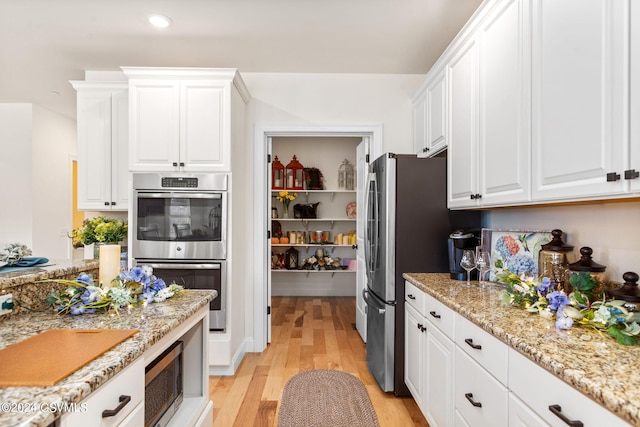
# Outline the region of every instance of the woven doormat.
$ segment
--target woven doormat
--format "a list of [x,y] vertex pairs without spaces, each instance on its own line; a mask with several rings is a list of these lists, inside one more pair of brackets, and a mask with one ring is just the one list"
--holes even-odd
[[329,370],[313,370],[300,373],[292,377],[285,385],[278,415],[278,427],[379,427],[378,420],[364,384],[359,379],[352,375],[341,371]]

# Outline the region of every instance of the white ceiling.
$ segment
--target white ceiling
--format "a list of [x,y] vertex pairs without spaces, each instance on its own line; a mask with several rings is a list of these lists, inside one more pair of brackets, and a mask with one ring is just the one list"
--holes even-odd
[[[120,66],[232,67],[244,72],[425,74],[482,0],[54,0],[0,0],[0,102],[24,102],[37,104],[75,119],[75,93],[68,80],[84,80],[84,70],[119,70]],[[146,22],[152,12],[171,17],[173,26],[159,31]]]

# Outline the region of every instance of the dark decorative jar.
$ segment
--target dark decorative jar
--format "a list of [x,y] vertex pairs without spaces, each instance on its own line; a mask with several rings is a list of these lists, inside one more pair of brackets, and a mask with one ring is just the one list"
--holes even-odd
[[582,247],[580,250],[581,257],[576,262],[569,264],[566,272],[565,283],[566,287],[565,292],[568,294],[576,288],[584,292],[583,286],[587,286],[587,295],[591,300],[600,298],[602,294],[606,289],[606,266],[596,263],[592,258],[593,249],[589,247]]
[[631,311],[639,311],[638,308],[640,305],[640,289],[637,284],[639,277],[637,273],[633,272],[625,272],[623,275],[624,283],[620,288],[607,290],[607,294],[610,298],[627,301],[625,307]]
[[562,239],[563,233],[559,228],[552,230],[552,240],[548,243],[541,246],[538,263],[540,276],[549,278],[555,289],[560,290],[565,290],[565,272],[568,265],[567,254],[572,251],[574,247],[565,243]]

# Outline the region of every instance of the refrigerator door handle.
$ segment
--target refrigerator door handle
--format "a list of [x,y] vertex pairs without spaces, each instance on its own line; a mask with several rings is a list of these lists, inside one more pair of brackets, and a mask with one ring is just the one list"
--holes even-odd
[[371,204],[372,200],[371,195],[372,190],[375,184],[375,173],[369,173],[368,180],[368,184],[365,193],[366,218],[367,218],[365,230],[365,258],[367,266],[367,277],[372,280],[373,274],[373,259],[372,255],[373,243],[373,238],[375,237],[375,233],[372,227],[372,220],[375,216],[375,212]]

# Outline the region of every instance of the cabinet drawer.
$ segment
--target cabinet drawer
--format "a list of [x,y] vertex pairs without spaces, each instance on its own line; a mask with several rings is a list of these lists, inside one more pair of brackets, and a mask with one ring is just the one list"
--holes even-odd
[[539,416],[553,427],[566,427],[567,423],[551,411],[550,406],[557,405],[561,408],[560,414],[570,420],[581,421],[585,427],[605,426],[610,427],[626,426],[630,425],[613,413],[598,404],[554,375],[513,349],[509,349],[509,368],[510,372],[509,383],[510,390],[524,402]]
[[486,371],[460,348],[456,346],[455,357],[455,384],[454,389],[455,399],[455,409],[464,419],[468,425],[475,427],[507,427],[508,409],[508,392],[507,388]]
[[454,334],[454,324],[455,312],[451,309],[430,295],[425,293],[424,295],[425,305],[425,310],[424,314],[427,319],[449,338],[453,340]]
[[[66,427],[79,426],[77,427],[94,426],[106,427],[111,426],[117,426],[144,400],[144,359],[140,357],[81,402],[87,408],[86,412],[75,412],[64,415],[61,420],[61,426]],[[117,408],[121,404],[119,396],[128,396],[130,399],[115,416],[102,418],[103,411]]]
[[459,347],[476,361],[499,381],[503,384],[507,385],[507,378],[508,366],[507,362],[508,352],[508,346],[475,324],[460,315],[456,315],[455,326],[454,340]]
[[425,296],[426,296],[425,292],[419,289],[419,288],[407,281],[405,281],[405,301],[416,309],[421,315],[425,315]]

